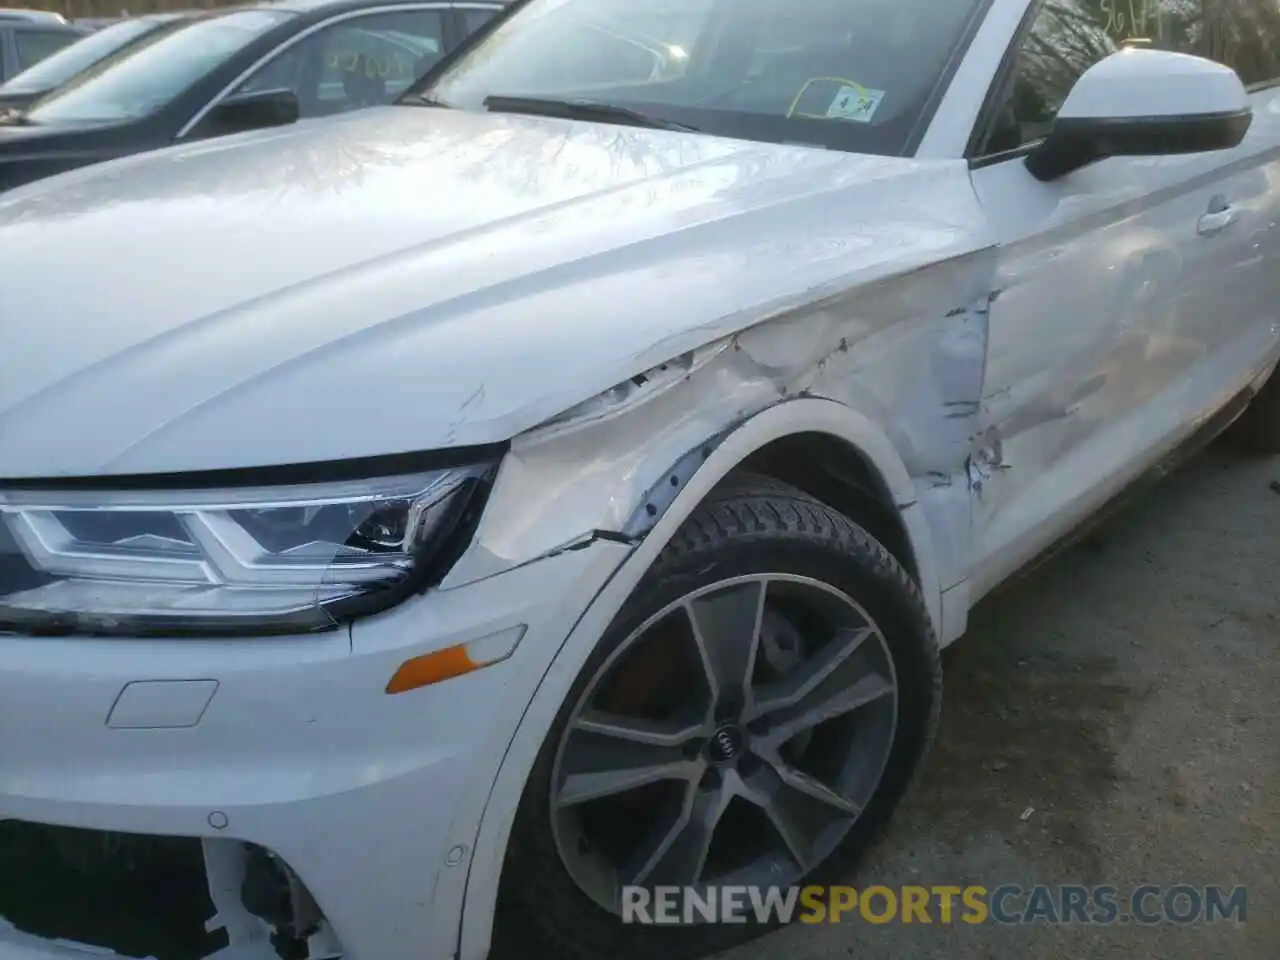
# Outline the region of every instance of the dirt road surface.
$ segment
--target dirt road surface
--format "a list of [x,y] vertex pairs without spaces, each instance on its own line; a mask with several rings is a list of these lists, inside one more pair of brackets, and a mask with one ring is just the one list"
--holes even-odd
[[968,634],[946,654],[947,682],[940,736],[918,785],[853,885],[890,885],[1111,884],[1126,892],[1145,883],[1247,886],[1245,924],[1065,926],[939,925],[869,925],[858,919],[822,926],[798,924],[725,955],[722,960],[1142,960],[1275,960],[1280,957],[1280,502],[1280,460],[1247,462],[1215,449],[1157,489],[1093,537],[974,612]]

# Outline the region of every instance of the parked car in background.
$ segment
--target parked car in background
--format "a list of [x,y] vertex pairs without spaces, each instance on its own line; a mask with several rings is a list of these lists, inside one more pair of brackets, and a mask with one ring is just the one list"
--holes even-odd
[[29,16],[23,11],[0,11],[0,83],[4,82],[84,37],[89,31],[68,23],[56,14],[38,17]]
[[480,24],[503,8],[505,0],[287,0],[283,2],[196,14],[145,37],[125,53],[79,75],[31,105],[25,112],[0,121],[0,190],[88,164],[174,144],[331,115],[391,102]]
[[[70,22],[90,30],[99,30],[111,25],[131,18],[128,14],[120,16],[106,17],[75,18]],[[171,15],[181,15],[207,12],[209,7],[200,7],[182,8],[176,9],[167,7],[161,12]]]
[[120,17],[110,17],[108,18],[75,18],[71,22],[76,25],[91,31],[97,31],[128,18]]
[[110,59],[123,55],[142,43],[176,27],[183,18],[183,14],[153,14],[117,21],[64,47],[0,85],[0,112],[9,109],[24,109],[36,100],[91,69],[104,67]]
[[67,23],[66,19],[62,14],[50,11],[21,8],[0,8],[0,20],[18,20],[36,23]]

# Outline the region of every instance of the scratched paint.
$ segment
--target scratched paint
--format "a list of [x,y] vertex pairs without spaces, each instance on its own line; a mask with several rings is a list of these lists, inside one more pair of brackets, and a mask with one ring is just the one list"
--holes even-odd
[[944,581],[960,578],[969,542],[967,466],[978,431],[994,250],[982,249],[938,264],[926,271],[910,271],[760,322],[709,347],[710,358],[658,394],[613,416],[597,416],[577,426],[563,422],[516,437],[471,550],[449,575],[447,587],[485,577],[596,535],[641,537],[662,512],[637,513],[673,475],[682,484],[719,439],[763,409],[805,395],[839,402],[871,419],[890,438],[911,475],[922,478],[917,496],[940,545]]

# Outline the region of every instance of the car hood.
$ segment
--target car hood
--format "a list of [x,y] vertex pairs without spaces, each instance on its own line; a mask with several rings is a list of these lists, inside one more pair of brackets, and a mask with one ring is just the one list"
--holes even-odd
[[0,198],[0,477],[53,477],[206,470],[352,458],[503,441],[648,368],[818,295],[825,286],[882,276],[971,249],[977,217],[963,164],[918,162],[600,124],[394,106],[127,158],[30,184]]

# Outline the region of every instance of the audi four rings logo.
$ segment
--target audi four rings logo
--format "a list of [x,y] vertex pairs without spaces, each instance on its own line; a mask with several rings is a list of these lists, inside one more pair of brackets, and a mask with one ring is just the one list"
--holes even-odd
[[712,736],[709,746],[713,759],[718,762],[727,762],[736,758],[742,746],[742,738],[740,732],[735,728],[728,725],[717,730]]

